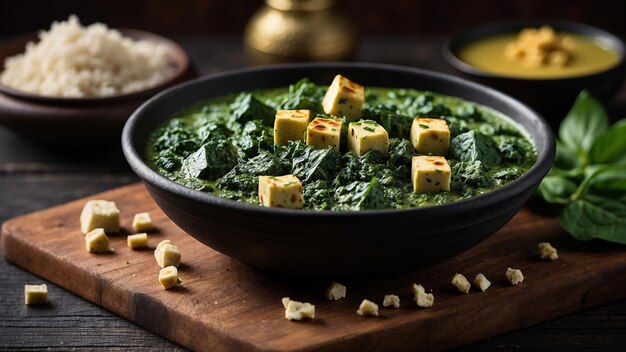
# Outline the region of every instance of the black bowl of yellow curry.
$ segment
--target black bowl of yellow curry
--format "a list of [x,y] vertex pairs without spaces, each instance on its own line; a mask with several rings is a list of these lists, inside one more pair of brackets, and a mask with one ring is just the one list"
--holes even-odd
[[125,127],[122,140],[125,156],[161,209],[182,229],[211,248],[254,266],[285,274],[331,277],[398,273],[449,258],[479,243],[502,227],[524,204],[550,169],[555,153],[555,140],[546,122],[530,108],[512,98],[487,87],[442,74],[406,67],[365,63],[287,64],[283,65],[241,70],[204,77],[165,91],[144,104],[132,115]]
[[516,97],[541,113],[553,127],[557,127],[581,90],[588,89],[592,95],[607,103],[618,90],[626,76],[625,45],[619,38],[610,33],[598,28],[579,23],[558,20],[534,19],[532,20],[513,20],[487,24],[469,29],[452,37],[443,47],[444,57],[453,67],[471,79],[483,84],[488,85]]

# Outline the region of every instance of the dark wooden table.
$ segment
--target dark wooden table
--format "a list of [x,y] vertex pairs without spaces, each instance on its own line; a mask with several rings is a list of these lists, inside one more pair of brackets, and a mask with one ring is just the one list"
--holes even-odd
[[[182,348],[163,339],[30,273],[0,259],[0,350],[74,350],[97,349],[154,351],[159,350],[178,350]],[[12,217],[137,181],[124,160],[119,146],[115,145],[99,150],[56,150],[29,142],[0,126],[0,222]],[[462,348],[469,351],[488,350],[626,350],[626,302],[618,302],[496,337]],[[441,38],[409,37],[368,37],[363,40],[358,56],[361,61],[394,63],[452,73],[440,55]],[[195,36],[173,36],[190,54],[202,74],[206,74],[249,65],[243,55],[239,38]],[[51,305],[45,308],[30,307],[23,304],[23,284],[48,283]],[[622,89],[610,108],[616,114],[622,114],[626,105],[626,89]]]

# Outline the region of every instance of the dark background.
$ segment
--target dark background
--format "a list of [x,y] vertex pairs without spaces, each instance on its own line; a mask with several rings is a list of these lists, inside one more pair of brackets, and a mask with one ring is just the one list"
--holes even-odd
[[[496,20],[533,17],[565,19],[587,23],[610,31],[622,37],[626,37],[626,1],[584,0],[486,0],[463,1],[442,0],[337,0],[338,6],[353,19],[361,34],[448,34],[462,30],[470,26]],[[124,27],[142,29],[159,33],[240,34],[251,15],[263,2],[262,0],[108,0],[89,1],[81,0],[0,0],[0,33],[15,34],[35,31],[49,27],[52,21],[66,19],[72,13],[78,14],[83,25],[98,21],[106,23],[112,27]]]

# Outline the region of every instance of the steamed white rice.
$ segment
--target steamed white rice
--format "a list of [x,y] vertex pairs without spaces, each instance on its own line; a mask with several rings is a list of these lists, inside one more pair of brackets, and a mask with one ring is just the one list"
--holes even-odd
[[138,41],[122,36],[120,32],[110,29],[104,24],[98,23],[85,27],[81,26],[78,18],[72,15],[65,22],[54,22],[48,32],[42,31],[38,35],[40,40],[36,43],[29,42],[24,53],[6,59],[4,65],[5,69],[0,75],[0,83],[15,89],[45,96],[72,97],[104,97],[137,92],[158,85],[173,75],[175,69],[168,63],[166,47],[145,41]]

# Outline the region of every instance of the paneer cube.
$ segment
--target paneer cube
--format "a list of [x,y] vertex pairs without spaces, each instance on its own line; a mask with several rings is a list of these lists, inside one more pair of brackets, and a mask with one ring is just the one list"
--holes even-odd
[[182,281],[178,275],[178,269],[174,266],[167,266],[160,270],[158,278],[160,283],[165,290],[170,289],[179,285]]
[[412,169],[411,176],[414,192],[419,193],[436,193],[442,191],[450,191],[451,169],[446,159],[440,156],[414,156],[412,160]]
[[455,274],[451,281],[451,284],[457,288],[460,292],[464,293],[468,293],[471,287],[471,286],[468,280],[462,274],[456,273],[458,274]]
[[281,299],[281,303],[283,304],[284,309],[287,309],[288,303],[290,302],[290,298],[288,297],[284,297]]
[[364,87],[351,81],[347,78],[337,74],[329,87],[322,102],[324,112],[331,115],[340,116],[344,116],[353,121],[360,119],[363,105],[365,100],[364,95]]
[[288,141],[304,140],[306,130],[310,120],[310,110],[279,110],[276,114],[274,122],[274,145],[287,145]]
[[337,300],[345,297],[346,295],[346,286],[343,285],[336,282],[332,282],[325,292],[325,295],[328,300]]
[[477,274],[474,280],[475,285],[483,292],[487,290],[491,285],[491,282],[487,279],[485,275],[481,273],[480,273],[478,274]]
[[181,258],[181,254],[177,246],[173,244],[170,240],[164,240],[159,243],[154,251],[154,255],[158,265],[162,268],[169,266],[173,266],[178,267],[180,263]]
[[424,288],[422,285],[413,283],[412,289],[414,294],[414,299],[417,305],[418,306],[424,308],[432,307],[434,303],[434,295],[431,293],[426,293]]
[[392,294],[390,295],[386,295],[384,296],[383,305],[385,307],[391,307],[396,308],[396,309],[400,307],[400,301],[399,296]]
[[24,296],[25,304],[29,305],[32,304],[46,304],[48,301],[48,292],[46,283],[39,285],[24,285]]
[[363,300],[358,309],[356,313],[361,316],[378,316],[378,308],[379,308],[377,304],[366,299],[363,299]]
[[413,121],[410,133],[410,141],[418,153],[426,155],[434,155],[445,156],[448,152],[450,141],[450,131],[445,120],[434,118],[415,118]]
[[331,147],[333,147],[336,152],[340,152],[340,145],[342,121],[338,120],[317,117],[307,126],[307,133],[306,144],[312,146],[316,149],[325,149]]
[[347,144],[349,150],[354,152],[360,157],[367,152],[371,150],[378,150],[381,154],[386,155],[389,148],[389,139],[387,131],[383,127],[373,120],[359,120],[361,121],[349,123]]
[[133,229],[137,232],[147,232],[152,230],[153,228],[152,221],[150,216],[148,212],[144,212],[136,214],[135,213],[132,225]]
[[266,207],[299,208],[304,207],[304,200],[302,192],[302,184],[296,176],[289,174],[291,175],[277,176],[259,176],[259,183],[258,194],[260,204]]
[[543,242],[538,244],[538,248],[541,259],[548,259],[553,261],[557,259],[558,259],[558,254],[556,249],[548,242]]
[[137,233],[139,234],[129,235],[127,237],[127,245],[132,249],[148,248],[148,237],[146,233]]
[[119,211],[116,206],[115,202],[102,200],[90,200],[85,204],[80,217],[81,231],[85,234],[97,228],[102,228],[105,232],[110,233],[119,232],[120,226]]
[[297,301],[289,300],[286,307],[285,312],[285,318],[289,320],[296,320],[298,321],[304,319],[314,319],[315,315],[315,306],[307,302],[303,303]]
[[521,270],[517,269],[507,268],[506,274],[505,274],[507,279],[512,285],[516,285],[519,283],[523,282],[524,278],[523,274],[522,274]]
[[85,237],[86,251],[94,253],[101,253],[108,252],[110,243],[109,239],[105,232],[102,228],[97,228],[87,233]]

